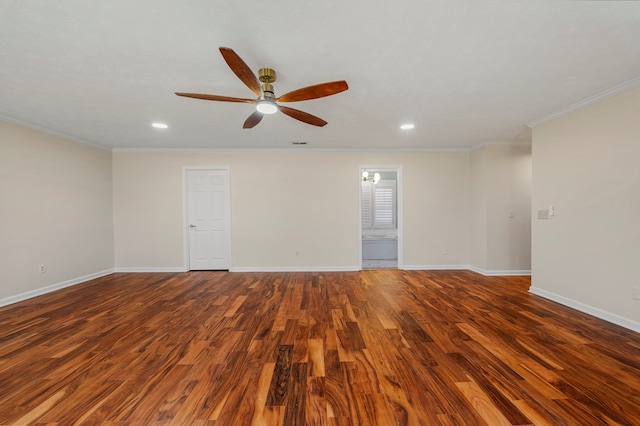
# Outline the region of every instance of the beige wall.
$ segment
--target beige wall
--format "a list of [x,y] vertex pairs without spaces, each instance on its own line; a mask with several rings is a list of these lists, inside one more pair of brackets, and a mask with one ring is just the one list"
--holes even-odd
[[485,148],[488,152],[488,201],[487,206],[488,250],[487,254],[489,270],[513,270],[530,271],[531,263],[531,145],[490,145]]
[[633,287],[640,287],[640,166],[640,89],[635,89],[606,100],[536,128],[533,132],[533,171],[532,208],[534,212],[555,205],[556,215],[548,220],[533,219],[532,263],[533,267],[533,291],[540,291],[549,296],[619,322],[640,329],[640,301],[631,299]]
[[[112,168],[110,152],[72,142],[0,121],[0,222],[1,226],[0,251],[0,304],[11,302],[11,297],[28,293],[35,294],[45,288],[111,270],[113,265]],[[45,264],[46,272],[39,274],[39,264]]]
[[487,255],[487,212],[488,170],[487,149],[479,148],[470,152],[470,202],[471,206],[470,211],[470,265],[481,270],[488,270]]
[[[7,123],[0,123],[0,188],[2,235],[0,242],[1,265],[0,304],[5,304],[78,282],[114,270],[180,270],[184,268],[183,169],[190,166],[229,166],[231,175],[232,269],[316,269],[356,269],[360,266],[359,213],[359,166],[401,166],[403,202],[399,212],[403,228],[403,268],[466,268],[470,263],[470,245],[471,173],[469,152],[411,152],[403,153],[331,152],[108,152]],[[40,274],[37,267],[46,264],[46,273]],[[491,191],[491,182],[483,190]]]
[[468,245],[469,173],[467,152],[432,153],[303,153],[287,152],[265,153],[238,152],[232,153],[150,153],[114,152],[114,180],[115,263],[117,268],[180,268],[184,266],[183,224],[183,167],[188,166],[230,166],[232,227],[232,268],[356,268],[360,265],[359,252],[359,190],[358,169],[360,165],[402,166],[403,182],[404,264],[410,267],[468,264]]
[[474,150],[470,154],[471,184],[471,231],[470,258],[471,266],[487,274],[522,273],[529,273],[531,269],[530,245],[531,241],[531,146],[527,144],[523,145],[509,144],[490,144]]

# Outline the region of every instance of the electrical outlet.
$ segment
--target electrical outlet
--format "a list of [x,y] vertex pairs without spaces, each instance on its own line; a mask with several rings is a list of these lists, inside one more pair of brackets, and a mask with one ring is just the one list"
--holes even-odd
[[633,299],[636,300],[640,300],[640,287],[634,287],[633,290]]
[[39,267],[39,273],[42,274],[46,272],[46,269],[45,264],[40,264]]

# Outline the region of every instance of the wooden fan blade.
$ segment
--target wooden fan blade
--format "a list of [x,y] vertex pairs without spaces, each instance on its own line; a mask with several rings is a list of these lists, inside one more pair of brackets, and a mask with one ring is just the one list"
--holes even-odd
[[218,101],[229,102],[236,102],[256,104],[256,100],[254,99],[238,98],[225,96],[206,94],[189,93],[179,92],[174,93],[179,96],[199,99],[206,100]]
[[258,111],[254,111],[246,120],[243,125],[244,130],[245,129],[249,129],[254,127],[258,124],[259,124],[262,119],[264,115],[260,112]]
[[248,66],[232,49],[225,47],[220,47],[219,50],[230,68],[242,82],[258,96],[262,96],[262,93],[260,85],[255,75]]
[[278,107],[281,112],[297,120],[316,126],[321,127],[326,126],[327,122],[317,117],[305,112],[295,109],[279,105]]
[[343,81],[338,81],[323,83],[298,89],[287,93],[278,98],[277,101],[282,102],[294,102],[315,99],[324,97],[339,93],[348,89],[347,81],[341,80]]

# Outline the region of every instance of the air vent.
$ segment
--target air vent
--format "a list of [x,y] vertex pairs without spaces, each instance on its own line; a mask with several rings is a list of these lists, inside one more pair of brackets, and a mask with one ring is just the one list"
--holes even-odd
[[307,142],[305,141],[291,141],[291,144],[294,145],[307,145]]

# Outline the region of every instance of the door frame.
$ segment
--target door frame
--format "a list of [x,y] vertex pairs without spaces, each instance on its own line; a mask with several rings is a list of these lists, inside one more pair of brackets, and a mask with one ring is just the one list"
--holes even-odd
[[403,254],[403,192],[402,169],[402,165],[374,165],[369,164],[358,166],[357,172],[358,184],[358,220],[359,228],[358,232],[359,240],[359,268],[362,270],[362,221],[362,192],[361,177],[362,169],[367,169],[375,171],[385,171],[396,172],[397,183],[396,190],[396,198],[397,216],[396,218],[398,230],[398,269],[404,269]]
[[183,166],[183,170],[182,174],[183,180],[183,266],[185,271],[190,271],[190,249],[189,232],[188,185],[188,172],[193,171],[224,171],[227,175],[225,193],[226,191],[226,201],[227,208],[226,217],[226,223],[228,239],[226,246],[227,253],[226,254],[229,264],[229,272],[232,268],[231,247],[232,238],[231,231],[231,206],[230,183],[230,166]]

